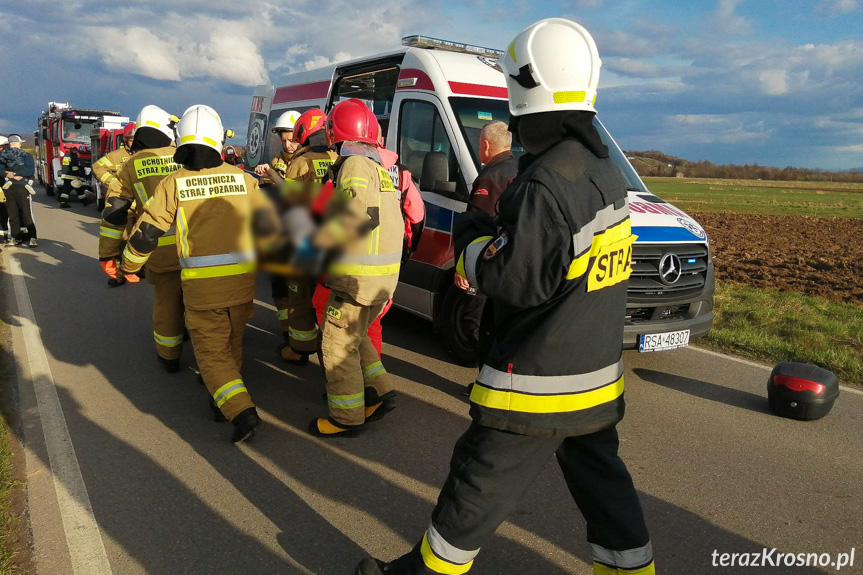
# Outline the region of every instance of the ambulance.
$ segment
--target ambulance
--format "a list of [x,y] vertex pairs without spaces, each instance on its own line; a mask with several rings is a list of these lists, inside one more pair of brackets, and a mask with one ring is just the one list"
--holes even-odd
[[[247,169],[270,161],[279,151],[279,140],[270,127],[284,110],[304,111],[317,106],[328,112],[341,100],[361,98],[378,117],[389,149],[397,153],[414,178],[426,206],[426,218],[417,251],[402,267],[393,305],[432,322],[454,358],[464,364],[475,363],[476,342],[461,320],[463,306],[471,294],[455,287],[452,232],[453,220],[466,209],[469,190],[481,167],[478,158],[478,136],[483,125],[494,120],[509,121],[505,78],[497,62],[502,51],[420,36],[404,37],[401,47],[390,52],[289,75],[283,87],[258,86],[253,95],[247,137]],[[707,234],[694,218],[651,193],[597,117],[594,123],[628,185],[633,234],[638,237],[633,249],[623,347],[644,352],[678,349],[710,331],[713,320],[714,269]],[[517,157],[525,152],[514,142],[513,151]]]

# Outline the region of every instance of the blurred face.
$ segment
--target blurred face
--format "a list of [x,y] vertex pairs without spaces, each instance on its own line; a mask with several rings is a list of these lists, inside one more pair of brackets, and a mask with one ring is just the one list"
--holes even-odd
[[134,138],[132,137],[125,137],[123,141],[124,146],[127,150],[131,148]]
[[9,147],[14,148],[20,148],[22,144],[21,142],[9,142],[8,145]]
[[289,153],[293,153],[298,147],[298,143],[294,141],[293,137],[294,133],[293,130],[284,130],[279,133],[282,144],[285,151]]

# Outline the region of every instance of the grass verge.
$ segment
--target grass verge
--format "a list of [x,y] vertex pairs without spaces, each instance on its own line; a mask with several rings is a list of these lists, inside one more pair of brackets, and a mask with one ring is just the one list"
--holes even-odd
[[845,382],[859,386],[863,385],[863,307],[853,304],[836,303],[798,293],[781,292],[769,289],[753,288],[731,283],[722,283],[717,286],[714,302],[716,318],[711,333],[697,342],[702,346],[771,362],[796,361],[815,364],[833,371]]
[[669,202],[686,211],[744,214],[863,218],[863,184],[840,184],[828,182],[786,182],[734,180],[709,180],[677,178],[644,178],[645,182],[651,191]]
[[16,549],[19,533],[19,517],[13,512],[12,503],[15,491],[20,487],[14,477],[12,466],[13,454],[11,444],[11,433],[4,417],[0,416],[0,575],[19,575],[24,573],[18,566]]

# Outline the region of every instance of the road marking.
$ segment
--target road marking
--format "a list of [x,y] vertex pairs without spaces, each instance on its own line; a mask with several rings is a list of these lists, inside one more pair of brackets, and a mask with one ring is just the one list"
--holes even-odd
[[255,299],[254,304],[261,306],[272,311],[277,311],[277,308],[271,304]]
[[71,560],[74,575],[111,575],[112,571],[74,449],[37,324],[22,270],[17,258],[11,256],[7,258],[12,278],[31,379],[34,388],[61,517]]
[[[686,349],[725,359],[753,367],[759,368],[768,371],[772,371],[773,367],[771,366],[744,359],[729,355],[695,346],[692,346]],[[863,396],[863,390],[843,385],[840,385],[840,389],[845,392]]]
[[251,324],[247,323],[246,327],[265,333],[274,336],[277,335],[265,329],[255,326]]

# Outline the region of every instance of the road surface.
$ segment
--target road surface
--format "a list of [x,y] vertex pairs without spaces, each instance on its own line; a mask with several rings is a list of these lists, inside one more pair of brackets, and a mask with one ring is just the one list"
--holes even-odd
[[[98,217],[93,206],[64,210],[40,193],[35,210],[41,236],[39,249],[4,249],[6,307],[1,319],[11,325],[27,465],[30,513],[38,575],[318,574],[349,575],[357,562],[369,553],[387,560],[407,551],[424,532],[456,438],[469,425],[464,390],[476,371],[452,365],[426,322],[394,310],[385,322],[384,363],[400,390],[399,408],[357,439],[320,440],[304,432],[311,418],[324,414],[322,371],[315,365],[299,368],[280,363],[275,353],[278,326],[264,281],[247,331],[244,376],[265,422],[251,443],[232,446],[229,423],[213,423],[204,389],[196,383],[192,347],[186,346],[180,374],[168,375],[155,362],[150,323],[150,287],[143,283],[110,290],[96,260]],[[792,553],[848,553],[856,546],[856,566],[840,572],[863,573],[863,395],[845,389],[828,418],[805,424],[769,415],[765,398],[766,370],[760,366],[690,349],[651,355],[626,354],[627,415],[620,427],[623,455],[635,479],[652,535],[659,572],[668,574],[741,573],[835,573],[831,567],[713,568],[713,553],[761,552],[764,547]],[[518,511],[479,556],[471,573],[532,575],[585,574],[591,573],[585,526],[552,460]]]

